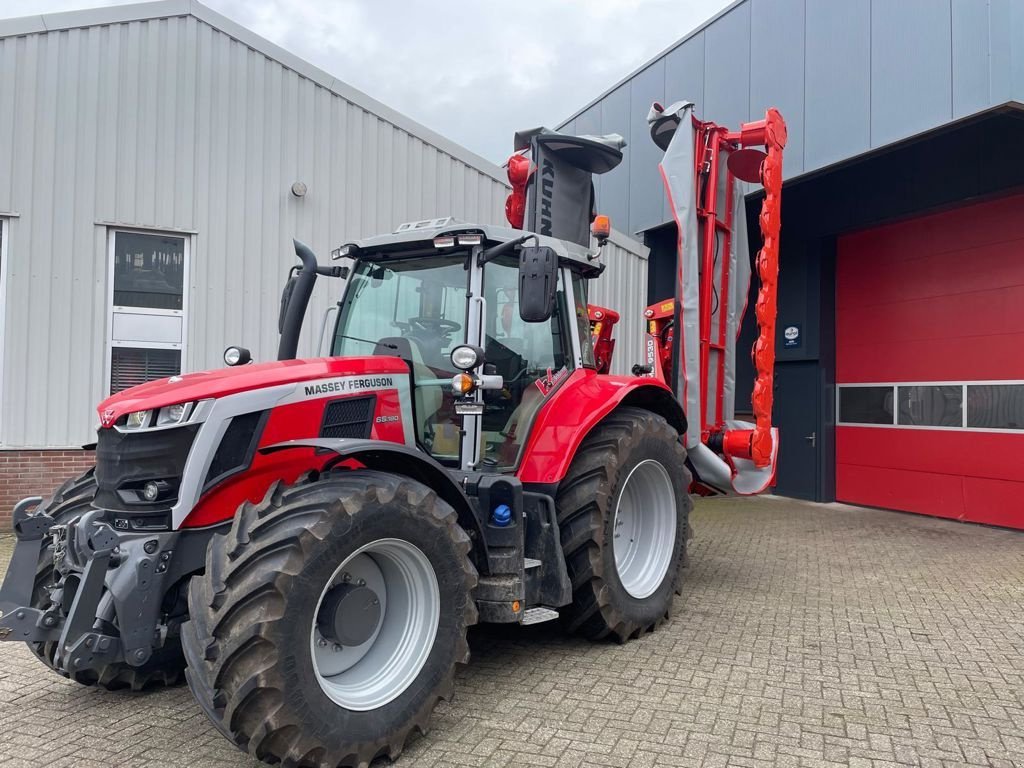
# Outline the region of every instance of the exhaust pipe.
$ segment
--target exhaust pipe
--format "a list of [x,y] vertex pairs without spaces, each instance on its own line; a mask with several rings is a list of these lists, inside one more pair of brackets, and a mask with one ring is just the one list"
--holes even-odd
[[306,310],[316,282],[318,265],[316,257],[310,248],[298,240],[293,240],[295,251],[302,264],[295,277],[290,292],[286,285],[287,295],[283,321],[280,331],[280,339],[277,360],[295,360],[302,325]]

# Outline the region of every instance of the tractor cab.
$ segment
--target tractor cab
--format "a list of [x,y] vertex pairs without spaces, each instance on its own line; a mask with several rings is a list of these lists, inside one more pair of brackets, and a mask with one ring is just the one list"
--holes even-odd
[[[505,209],[512,228],[465,224],[450,217],[402,224],[392,234],[344,244],[331,257],[348,261],[342,272],[348,277],[331,347],[331,356],[385,355],[401,358],[409,368],[413,394],[411,406],[416,446],[446,466],[495,471],[516,469],[536,414],[552,393],[573,371],[596,368],[585,281],[600,274],[603,266],[590,246],[596,210],[592,175],[608,172],[621,162],[624,142],[620,136],[569,136],[539,128],[515,134],[515,153],[508,164],[513,190]],[[606,217],[600,217],[597,237],[600,248],[608,234]]]
[[593,351],[586,310],[585,279],[600,272],[587,248],[551,238],[529,235],[508,228],[463,224],[448,218],[404,225],[394,234],[351,243],[335,251],[335,256],[346,259],[347,280],[329,354],[341,358],[371,355],[398,357],[408,366],[413,396],[410,403],[415,445],[445,466],[509,471],[516,466],[534,418],[547,397],[573,371],[592,365]]

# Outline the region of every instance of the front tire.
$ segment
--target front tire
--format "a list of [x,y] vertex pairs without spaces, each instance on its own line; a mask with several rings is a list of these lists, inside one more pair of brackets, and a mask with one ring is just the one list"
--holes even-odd
[[467,627],[476,622],[476,608],[471,596],[478,575],[469,558],[470,539],[457,523],[455,511],[426,486],[404,477],[367,470],[340,470],[290,486],[276,484],[259,505],[243,504],[228,534],[215,537],[208,550],[205,575],[192,579],[189,595],[190,620],[183,631],[189,685],[198,702],[219,730],[238,746],[264,762],[309,766],[365,766],[379,755],[397,756],[414,730],[425,732],[438,699],[451,697],[455,664],[468,662]]
[[661,416],[639,408],[621,407],[605,418],[586,436],[557,492],[556,501],[563,549],[573,589],[573,603],[563,611],[568,629],[593,639],[612,637],[621,643],[657,627],[669,617],[674,595],[680,591],[682,569],[685,562],[689,514],[692,504],[688,492],[691,477],[680,436]]

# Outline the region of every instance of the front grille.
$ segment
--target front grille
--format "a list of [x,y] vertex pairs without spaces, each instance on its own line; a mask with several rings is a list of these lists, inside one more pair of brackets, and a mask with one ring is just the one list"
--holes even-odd
[[[120,511],[154,511],[168,508],[174,503],[187,458],[200,425],[188,425],[176,428],[123,433],[113,428],[101,428],[98,433],[95,474],[97,487],[94,505],[101,508]],[[149,480],[164,480],[172,490],[171,495],[154,503],[131,500],[133,495],[127,490],[140,488]]]
[[376,396],[346,398],[332,401],[326,406],[320,432],[320,437],[331,438],[369,438],[372,426],[372,418],[375,408]]

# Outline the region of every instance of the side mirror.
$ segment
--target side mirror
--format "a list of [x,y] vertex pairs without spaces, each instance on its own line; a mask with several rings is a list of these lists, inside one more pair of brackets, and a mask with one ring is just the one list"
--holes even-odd
[[543,322],[549,320],[554,311],[557,286],[558,259],[554,250],[546,246],[523,246],[520,250],[519,273],[519,309],[521,319],[525,322]]
[[293,271],[286,283],[282,292],[280,304],[278,323],[278,331],[281,335],[284,330],[284,325],[288,307],[298,279],[297,274]]

